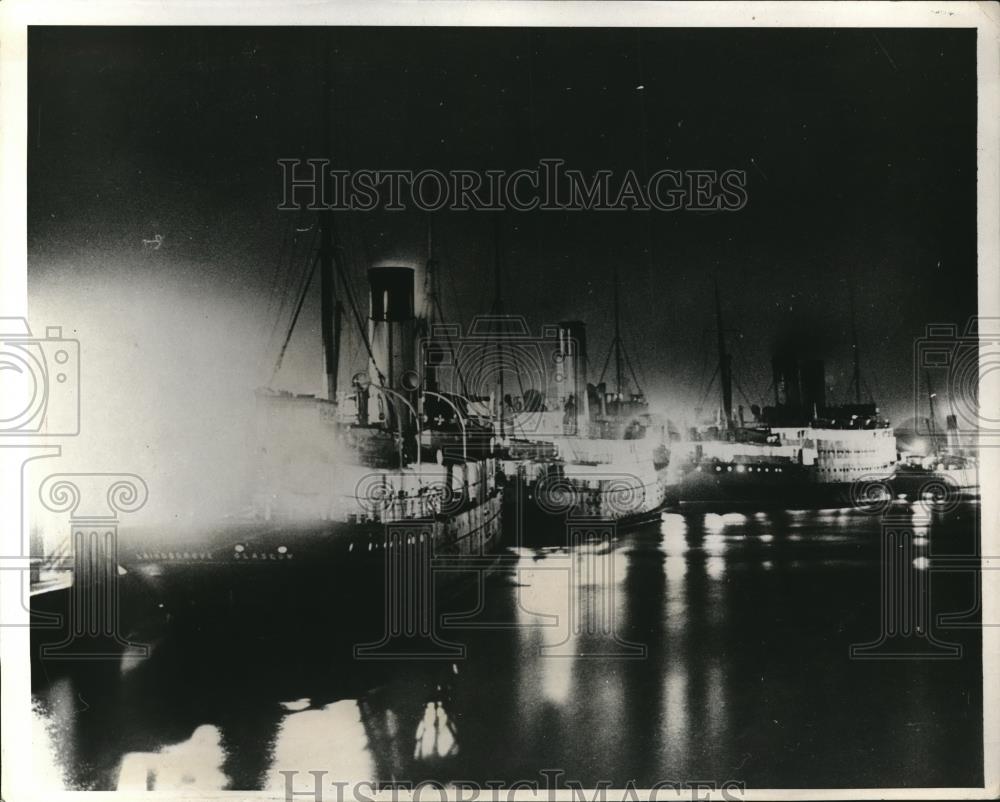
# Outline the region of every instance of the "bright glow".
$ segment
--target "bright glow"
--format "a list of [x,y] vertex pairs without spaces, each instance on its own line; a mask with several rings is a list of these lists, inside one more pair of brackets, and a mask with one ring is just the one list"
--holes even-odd
[[714,580],[720,580],[724,576],[726,568],[726,563],[724,558],[720,556],[714,556],[706,560],[705,567],[707,575]]
[[[129,516],[130,523],[168,523],[179,528],[188,522],[199,522],[241,510],[252,485],[254,459],[255,389],[265,381],[275,358],[264,339],[271,326],[260,325],[264,310],[253,281],[232,283],[212,265],[185,260],[179,251],[159,250],[156,260],[114,259],[104,247],[82,248],[65,257],[55,257],[33,275],[30,302],[33,331],[44,333],[46,325],[72,323],[71,333],[85,348],[80,400],[83,409],[101,409],[103,414],[82,428],[76,441],[83,461],[70,457],[63,470],[93,470],[93,464],[112,464],[118,454],[131,454],[129,470],[147,478],[157,476],[157,488],[143,508]],[[297,342],[288,355],[280,386],[292,390],[317,391],[320,380],[316,357]],[[212,493],[205,493],[205,477],[211,477]],[[102,377],[100,381],[86,381],[86,375]]]
[[[195,730],[190,739],[182,743],[168,746],[155,753],[129,753],[122,759],[117,786],[118,791],[144,792],[148,790],[162,791],[223,790],[229,783],[229,778],[222,770],[226,755],[221,744],[221,732],[214,725],[202,725]],[[149,783],[151,777],[152,783],[151,789]]]
[[308,796],[312,793],[314,777],[302,770],[301,766],[318,766],[330,773],[323,779],[327,781],[357,782],[375,779],[376,772],[360,710],[356,700],[344,699],[327,705],[321,709],[307,709],[287,715],[279,726],[274,745],[272,765],[267,773],[270,783],[264,790],[284,794],[286,778],[279,771],[295,771],[292,792]]
[[[527,653],[539,655],[529,668],[538,678],[541,697],[557,706],[565,704],[571,695],[577,634],[570,624],[569,571],[537,570],[533,567],[540,562],[543,566],[549,557],[565,559],[565,555],[554,549],[544,551],[540,559],[529,549],[521,548],[517,550],[519,561],[516,571],[517,583],[517,631]],[[543,652],[546,648],[559,651],[555,654]]]
[[[671,555],[664,560],[664,574],[669,582],[678,582],[684,579],[687,573],[687,561],[683,556]],[[680,610],[684,608],[683,597],[680,600]],[[668,615],[671,611],[670,606],[668,603]],[[671,603],[675,602],[672,598]]]
[[667,673],[664,682],[662,723],[663,721],[663,736],[659,740],[661,747],[665,752],[665,762],[676,765],[689,756],[687,751],[690,739],[689,700],[688,678],[683,661],[677,661],[677,665],[672,667]]
[[710,533],[720,533],[725,527],[724,517],[716,513],[706,513],[704,516],[703,523],[705,530]]
[[[562,655],[555,656],[542,656],[541,665],[542,694],[546,700],[561,706],[568,701],[572,688],[573,659]],[[571,639],[575,644],[575,634]]]
[[457,731],[455,726],[448,716],[441,701],[431,701],[426,704],[423,718],[418,725],[415,738],[414,758],[419,759],[448,757],[458,753]]
[[30,752],[34,770],[31,782],[40,789],[59,791],[65,790],[67,779],[63,766],[72,764],[76,758],[73,738],[66,738],[65,726],[58,726],[57,722],[72,721],[78,703],[69,680],[64,678],[55,680],[51,688],[46,709],[37,702],[32,703],[31,747]]
[[716,556],[720,556],[725,553],[727,546],[726,537],[720,534],[711,534],[704,537],[704,551],[709,555]]
[[687,532],[686,520],[682,515],[664,512],[661,516],[661,524],[660,529],[662,537],[664,541],[669,540],[673,541],[680,540],[682,541]]

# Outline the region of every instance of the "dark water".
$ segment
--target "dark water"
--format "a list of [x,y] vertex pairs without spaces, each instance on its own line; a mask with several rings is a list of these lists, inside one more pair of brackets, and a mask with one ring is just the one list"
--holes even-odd
[[[53,774],[72,788],[284,789],[283,771],[297,772],[296,790],[312,789],[311,771],[326,771],[325,781],[541,781],[540,770],[555,769],[588,787],[606,780],[616,787],[699,780],[744,782],[747,787],[973,786],[982,784],[982,646],[974,612],[963,627],[931,624],[933,643],[918,633],[864,659],[850,659],[849,646],[879,639],[884,518],[849,511],[719,515],[696,512],[666,515],[662,522],[608,538],[592,527],[581,529],[569,545],[509,547],[482,584],[473,577],[439,609],[467,615],[438,631],[441,641],[464,646],[465,655],[442,660],[356,661],[350,646],[373,635],[346,632],[342,621],[382,615],[370,597],[288,619],[280,637],[251,614],[226,616],[200,634],[152,616],[137,623],[133,636],[152,645],[151,657],[98,664],[35,663],[35,685],[40,744],[50,749]],[[932,613],[960,613],[976,608],[973,575],[938,569],[944,556],[970,554],[977,546],[978,506],[967,504],[926,517],[915,506],[893,509],[892,525],[917,537],[899,546],[911,575],[927,572]],[[900,647],[940,657],[946,643],[962,646],[959,659],[886,659]]]

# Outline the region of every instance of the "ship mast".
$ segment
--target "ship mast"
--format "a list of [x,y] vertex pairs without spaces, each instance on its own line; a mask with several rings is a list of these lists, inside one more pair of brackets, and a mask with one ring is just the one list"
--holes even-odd
[[937,455],[939,450],[938,443],[935,402],[936,393],[934,392],[930,372],[925,370],[925,379],[927,386],[929,412],[928,425],[932,454]]
[[498,327],[497,351],[498,361],[498,390],[497,407],[499,422],[499,435],[501,442],[505,439],[504,412],[504,402],[505,396],[504,379],[503,336],[503,324],[499,319],[503,314],[503,306],[501,276],[499,217],[494,219],[494,270],[495,292],[493,307],[493,313],[497,319],[493,324]]
[[616,394],[619,402],[623,400],[623,375],[622,354],[620,328],[619,280],[617,262],[613,267],[614,324],[614,340],[616,371]]
[[[341,306],[335,295],[334,270],[334,225],[332,209],[326,207],[326,199],[320,199],[324,207],[319,214],[320,236],[320,262],[321,328],[323,347],[327,398],[331,401],[336,401],[338,380],[340,316]],[[329,47],[324,47],[324,76],[323,99],[321,111],[323,118],[323,143],[327,156],[327,170],[332,160],[332,86]]]
[[719,359],[719,369],[722,397],[723,412],[727,429],[733,429],[732,402],[732,389],[731,358],[726,352],[724,331],[718,285],[716,280],[715,289],[716,321]]
[[[433,226],[432,214],[427,214],[427,256],[425,276],[425,285],[427,316],[425,334],[433,339],[435,323],[444,323],[445,317],[442,308],[439,289],[440,283],[440,265],[434,253]],[[455,355],[455,349],[449,329],[445,327],[443,332],[462,391],[462,395],[468,399],[469,390],[462,370]],[[425,372],[425,386],[431,391],[437,390],[437,364],[426,364],[424,368]]]
[[[436,262],[433,249],[433,223],[429,213],[427,219],[427,255],[425,276],[426,296],[426,334],[430,335],[434,329],[435,313],[439,307],[436,285]],[[429,364],[425,358],[423,366],[425,387],[430,390],[437,390],[436,365]]]
[[621,337],[621,322],[619,292],[619,274],[617,264],[612,269],[613,284],[614,334],[598,382],[602,384],[613,354],[615,358],[615,388],[618,407],[616,414],[622,414],[623,410],[621,406],[625,401],[624,395],[625,385],[625,372],[627,368],[635,389],[636,396],[642,397],[643,391]]
[[853,372],[852,383],[854,387],[854,397],[856,406],[861,404],[861,383],[860,358],[857,331],[855,304],[855,298],[853,285],[849,285],[850,297],[852,336]]

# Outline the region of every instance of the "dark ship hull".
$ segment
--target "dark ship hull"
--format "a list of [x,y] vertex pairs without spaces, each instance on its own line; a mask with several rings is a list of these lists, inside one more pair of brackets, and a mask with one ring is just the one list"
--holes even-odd
[[891,478],[890,483],[894,497],[912,501],[931,500],[936,503],[947,504],[960,500],[970,500],[979,498],[980,492],[978,466],[967,461],[945,460],[942,464],[928,468],[911,465],[899,465]]
[[487,569],[495,558],[502,535],[503,492],[498,488],[481,503],[447,515],[380,522],[317,521],[305,523],[231,522],[206,531],[158,537],[156,532],[139,530],[120,532],[117,558],[121,583],[136,589],[133,595],[172,618],[206,621],[233,611],[244,617],[271,617],[308,611],[344,612],[344,601],[369,608],[379,607],[390,586],[401,586],[414,579],[411,572],[420,572],[419,582],[433,577],[434,586],[447,586]]
[[569,525],[591,525],[625,531],[659,520],[662,511],[668,500],[666,494],[654,487],[635,491],[635,487],[597,488],[572,482],[565,484],[557,480],[553,482],[528,482],[521,476],[508,488],[505,506],[505,542],[517,545],[564,545]]
[[679,492],[680,504],[776,508],[837,508],[864,505],[874,500],[874,496],[893,494],[890,480],[894,473],[896,457],[894,436],[887,426],[860,429],[815,428],[805,425],[768,430],[777,438],[776,443],[709,441],[695,444],[695,453],[682,470]]
[[565,531],[567,521],[589,521],[613,524],[620,530],[632,528],[658,519],[663,508],[676,499],[668,487],[668,465],[648,465],[640,470],[635,464],[607,463],[586,466],[553,462],[548,464],[526,463],[517,466],[506,493],[508,533],[521,535],[525,542],[534,542]]
[[811,509],[854,507],[865,494],[870,502],[872,494],[889,493],[888,486],[874,477],[866,483],[844,482],[818,482],[810,470],[802,466],[776,468],[740,465],[745,470],[737,472],[736,467],[708,463],[697,466],[683,477],[678,492],[680,506],[717,509]]

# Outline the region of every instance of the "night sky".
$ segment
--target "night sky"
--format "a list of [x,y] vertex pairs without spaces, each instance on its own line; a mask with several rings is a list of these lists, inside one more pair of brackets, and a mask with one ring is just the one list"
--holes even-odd
[[[611,265],[621,270],[626,342],[653,402],[688,408],[701,398],[714,363],[712,280],[718,280],[740,385],[753,402],[768,398],[771,353],[781,342],[796,342],[804,356],[826,357],[833,400],[845,399],[850,378],[849,283],[855,287],[864,376],[875,399],[897,423],[912,415],[914,340],[929,322],[963,323],[976,309],[976,125],[975,32],[970,30],[490,29],[33,28],[29,40],[29,295],[36,325],[57,320],[79,337],[95,376],[88,392],[119,393],[121,382],[156,385],[147,397],[217,397],[212,381],[225,384],[233,399],[268,380],[290,308],[280,300],[302,269],[312,233],[309,215],[277,211],[282,189],[278,158],[321,157],[323,53],[328,48],[333,71],[333,159],[344,168],[533,168],[540,158],[560,158],[580,170],[745,169],[749,203],[741,212],[504,212],[499,225],[507,310],[525,314],[533,326],[573,317],[588,321],[592,369],[599,371],[611,336]],[[465,324],[491,306],[496,213],[443,212],[434,221],[446,315]],[[339,214],[338,224],[359,289],[364,266],[382,259],[424,260],[426,216],[420,212],[384,212]],[[316,303],[309,301],[277,386],[320,391]],[[157,233],[166,241],[155,253],[141,246]],[[357,344],[347,355],[363,363]],[[103,409],[101,395],[84,396]]]

